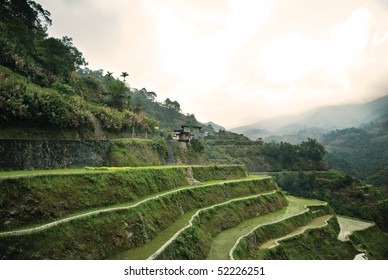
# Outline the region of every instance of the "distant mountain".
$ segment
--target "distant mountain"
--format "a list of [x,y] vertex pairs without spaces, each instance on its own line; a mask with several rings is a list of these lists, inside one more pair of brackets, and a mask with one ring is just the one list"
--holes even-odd
[[315,127],[311,127],[309,128],[305,128],[300,130],[295,134],[288,134],[279,136],[277,135],[273,135],[266,137],[263,139],[265,142],[269,142],[274,141],[278,143],[283,142],[287,142],[295,145],[307,140],[308,140],[308,138],[314,139],[318,139],[323,135],[329,131],[325,129]]
[[263,136],[265,141],[284,141],[287,139],[293,139],[294,144],[299,138],[302,141],[312,137],[316,138],[331,130],[353,127],[358,127],[364,124],[372,122],[382,122],[388,114],[388,95],[363,104],[329,106],[321,107],[311,111],[297,115],[289,115],[261,121],[257,123],[232,129],[231,131],[243,134],[252,139],[256,139],[262,135],[261,131],[271,131],[272,135]]
[[204,126],[208,126],[209,125],[213,127],[211,128],[215,129],[213,130],[217,132],[221,130],[222,131],[226,130],[225,129],[223,126],[216,124],[215,123],[210,121],[211,122],[204,123]]
[[243,134],[249,138],[253,140],[255,140],[259,138],[264,138],[273,135],[274,133],[268,130],[264,129],[259,129],[253,128],[255,129],[250,129],[244,132]]

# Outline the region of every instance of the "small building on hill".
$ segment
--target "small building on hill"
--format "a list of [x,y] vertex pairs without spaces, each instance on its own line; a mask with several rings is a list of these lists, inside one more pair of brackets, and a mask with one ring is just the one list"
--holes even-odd
[[173,135],[173,139],[181,142],[185,142],[187,143],[191,141],[191,139],[199,139],[201,134],[200,135],[200,131],[201,127],[199,126],[182,125],[180,130],[174,130]]

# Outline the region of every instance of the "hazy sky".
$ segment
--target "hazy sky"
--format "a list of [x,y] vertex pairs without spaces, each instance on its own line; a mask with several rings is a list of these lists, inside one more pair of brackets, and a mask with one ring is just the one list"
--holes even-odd
[[388,1],[378,0],[265,0],[113,0],[35,0],[51,12],[53,23],[49,30],[50,35],[55,37],[70,36],[79,50],[83,53],[91,69],[102,69],[113,72],[116,77],[124,71],[128,72],[130,87],[157,92],[159,102],[169,98],[179,102],[184,113],[194,113],[201,122],[213,121],[229,128],[252,123],[269,117],[305,111],[323,105],[363,102],[388,94]]

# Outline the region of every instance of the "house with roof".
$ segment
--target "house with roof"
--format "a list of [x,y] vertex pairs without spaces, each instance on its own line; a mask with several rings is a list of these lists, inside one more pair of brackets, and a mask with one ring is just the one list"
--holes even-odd
[[199,139],[201,135],[200,132],[201,127],[200,126],[182,125],[180,130],[174,130],[173,135],[173,139],[178,141],[183,142],[189,143],[191,140],[192,139]]

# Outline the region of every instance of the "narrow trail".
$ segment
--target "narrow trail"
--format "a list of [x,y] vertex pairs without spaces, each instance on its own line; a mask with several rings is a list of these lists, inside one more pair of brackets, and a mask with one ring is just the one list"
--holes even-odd
[[237,198],[229,200],[228,201],[217,204],[204,208],[198,210],[191,218],[188,225],[187,225],[173,235],[173,237],[171,238],[165,243],[152,255],[147,259],[149,260],[153,260],[157,258],[165,249],[166,248],[182,233],[187,229],[191,227],[192,227],[194,219],[203,211],[205,211],[211,209],[237,201],[245,200],[247,199],[274,194],[280,190],[275,190],[273,191],[267,192],[244,197]]
[[45,224],[37,226],[33,226],[29,228],[9,231],[0,232],[0,237],[14,236],[18,236],[30,234],[42,231],[55,226],[69,222],[75,220],[93,216],[103,213],[125,210],[133,208],[150,201],[155,200],[168,195],[184,191],[188,189],[201,188],[227,183],[234,182],[248,181],[257,180],[263,180],[269,178],[269,176],[259,176],[252,178],[246,178],[233,180],[229,180],[206,184],[206,183],[200,185],[188,186],[183,187],[162,193],[159,193],[145,199],[143,199],[135,203],[131,203],[127,205],[123,206],[112,206],[105,208],[91,211],[86,213],[78,214],[68,217],[59,219],[55,221]]

